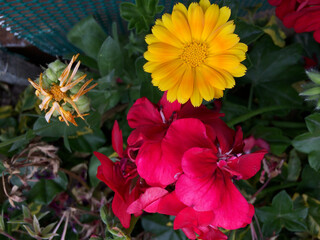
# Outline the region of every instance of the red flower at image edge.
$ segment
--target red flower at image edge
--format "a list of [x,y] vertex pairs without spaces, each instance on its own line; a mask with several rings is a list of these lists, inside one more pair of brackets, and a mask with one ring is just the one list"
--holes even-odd
[[276,15],[282,20],[284,25],[289,28],[294,28],[297,33],[308,32],[314,32],[313,35],[315,40],[320,43],[320,0],[268,0],[271,5],[276,6]]

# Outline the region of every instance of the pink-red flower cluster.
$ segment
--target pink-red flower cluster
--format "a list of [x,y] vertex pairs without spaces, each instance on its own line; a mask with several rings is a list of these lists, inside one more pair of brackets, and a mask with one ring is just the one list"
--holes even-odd
[[308,32],[314,32],[313,35],[315,40],[320,43],[320,0],[268,0],[271,5],[276,6],[276,15],[282,20],[284,25],[289,28],[293,28],[297,33]]
[[183,105],[177,102],[169,103],[164,95],[157,105],[153,104],[146,98],[138,99],[129,111],[127,119],[130,127],[134,129],[127,140],[128,146],[126,150],[122,151],[122,135],[116,122],[112,133],[113,147],[119,156],[118,161],[113,162],[105,156],[96,152],[95,154],[101,162],[98,171],[97,177],[115,191],[112,207],[115,214],[120,220],[124,227],[129,227],[131,214],[138,216],[143,212],[156,213],[176,216],[174,222],[174,229],[182,229],[189,239],[215,240],[228,238],[217,228],[234,229],[244,227],[252,221],[254,209],[242,195],[232,181],[251,178],[259,171],[266,150],[261,150],[253,153],[245,154],[243,136],[240,128],[235,131],[227,126],[220,118],[223,114],[219,113],[220,107],[218,103],[213,110],[202,106],[195,108],[189,102]]

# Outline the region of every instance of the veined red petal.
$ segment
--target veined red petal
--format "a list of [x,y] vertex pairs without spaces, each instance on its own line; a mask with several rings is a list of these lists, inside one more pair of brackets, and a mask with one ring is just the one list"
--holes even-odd
[[115,121],[114,124],[112,131],[112,145],[114,150],[118,153],[119,157],[123,157],[123,145],[122,132],[119,127],[119,125],[117,121]]
[[228,167],[234,171],[239,173],[242,177],[242,179],[248,179],[252,177],[260,170],[261,166],[261,162],[264,156],[267,152],[266,150],[262,150],[249,154],[243,155],[239,157],[229,161],[227,162]]
[[162,188],[158,187],[152,187],[147,189],[144,193],[140,195],[140,197],[129,206],[127,210],[127,213],[134,214],[142,214],[143,210],[150,213],[154,213],[157,212],[159,203],[164,196],[168,194],[168,191]]

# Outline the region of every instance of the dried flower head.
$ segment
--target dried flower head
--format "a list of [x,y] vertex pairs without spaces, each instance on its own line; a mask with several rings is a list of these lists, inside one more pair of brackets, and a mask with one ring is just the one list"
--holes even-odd
[[30,79],[28,80],[36,90],[36,94],[42,101],[38,108],[46,111],[45,120],[49,122],[52,115],[59,116],[60,121],[64,121],[68,126],[70,122],[76,126],[75,118],[78,117],[83,118],[85,112],[89,111],[89,99],[83,95],[89,91],[97,85],[97,83],[86,89],[87,86],[91,83],[93,79],[87,81],[81,85],[81,83],[87,75],[77,71],[80,65],[80,61],[79,60],[71,73],[72,66],[80,54],[73,56],[68,66],[67,66],[58,60],[50,64],[44,73],[40,75],[38,84]]

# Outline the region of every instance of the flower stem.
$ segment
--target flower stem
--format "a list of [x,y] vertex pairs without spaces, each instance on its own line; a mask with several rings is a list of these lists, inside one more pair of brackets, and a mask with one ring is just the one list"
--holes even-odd
[[3,231],[0,230],[0,234],[12,240],[16,240],[16,239],[7,233]]
[[251,84],[249,96],[248,105],[248,109],[251,110],[253,98],[253,92],[254,86],[255,85]]
[[140,217],[136,217],[133,215],[131,219],[130,226],[126,232],[127,232],[127,235],[129,235],[129,237],[132,232],[136,224]]
[[289,109],[292,107],[285,105],[282,105],[278,106],[274,106],[261,108],[250,112],[235,118],[228,122],[227,121],[227,125],[231,127],[237,124],[245,121],[253,117],[263,113],[280,110],[285,109]]

